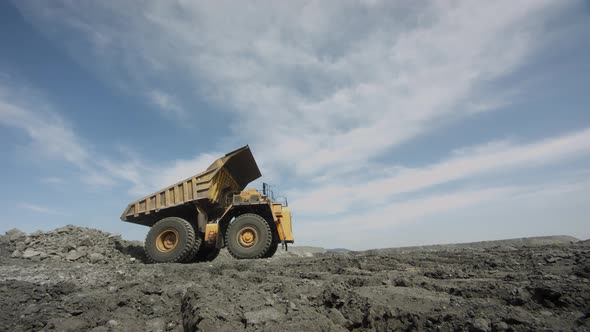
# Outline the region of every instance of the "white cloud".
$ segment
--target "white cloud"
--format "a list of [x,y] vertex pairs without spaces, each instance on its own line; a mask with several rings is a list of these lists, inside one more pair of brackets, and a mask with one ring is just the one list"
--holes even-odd
[[564,178],[556,179],[558,180],[553,179],[544,183],[539,184],[529,185],[527,191],[520,192],[515,198],[538,198],[543,196],[550,197],[559,202],[560,196],[574,192],[579,192],[590,189],[590,182],[589,178],[590,172],[586,171],[587,172],[575,172]]
[[62,184],[66,181],[63,178],[59,177],[45,177],[40,180],[41,182],[49,184]]
[[[233,125],[235,141],[248,141],[264,158],[260,161],[269,172],[278,176],[293,173],[300,179],[313,178],[335,179],[368,166],[374,158],[416,136],[481,110],[490,110],[507,103],[503,90],[490,94],[483,88],[487,83],[518,68],[541,44],[545,19],[556,13],[555,9],[564,4],[551,1],[437,2],[422,6],[392,2],[290,2],[240,6],[230,2],[148,2],[140,4],[104,1],[97,3],[66,2],[46,8],[19,3],[25,15],[38,25],[56,27],[57,31],[79,32],[94,46],[94,54],[100,61],[85,61],[100,73],[109,68],[110,76],[139,86],[138,90],[157,91],[151,82],[157,77],[157,85],[176,80],[188,83],[197,92],[212,99],[224,109],[237,113],[238,119]],[[150,95],[149,100],[174,113],[179,105],[168,96],[158,93]],[[81,57],[87,56],[88,48],[71,51]]]
[[216,152],[213,153],[207,153],[201,154],[192,159],[186,160],[175,160],[163,169],[158,171],[158,175],[154,181],[155,188],[162,188],[175,183],[181,180],[192,176],[207,169],[213,161],[222,156],[226,153]]
[[461,190],[439,194],[433,194],[420,198],[393,203],[384,208],[376,209],[366,209],[363,213],[349,214],[331,221],[320,219],[307,219],[295,216],[294,231],[296,235],[306,243],[321,243],[326,247],[341,247],[344,243],[351,249],[365,249],[383,247],[389,247],[393,245],[386,235],[401,225],[420,221],[430,216],[442,216],[457,210],[474,208],[481,204],[499,200],[504,200],[517,193],[523,191],[523,188],[511,187],[499,187],[476,190]]
[[176,118],[186,118],[186,113],[185,109],[181,107],[177,100],[172,96],[162,91],[156,90],[152,90],[148,95],[152,103],[156,106],[166,115],[170,115]]
[[56,113],[51,111],[32,90],[21,87],[10,86],[0,80],[0,124],[21,129],[29,136],[34,153],[48,157],[62,159],[83,168],[88,166],[89,155],[79,138],[75,134],[65,120]]
[[206,153],[195,156],[193,159],[178,159],[173,161],[160,164],[154,164],[132,154],[125,156],[125,160],[113,161],[105,160],[100,164],[111,176],[128,181],[131,185],[129,193],[135,196],[143,196],[162,188],[166,187],[205,170],[216,159],[224,155],[221,153]]
[[[560,198],[569,195],[573,197],[585,197],[580,195],[588,191],[590,183],[587,179],[587,173],[531,185],[458,190],[435,194],[428,194],[423,197],[393,202],[384,208],[370,209],[351,214],[345,214],[331,220],[300,217],[295,213],[294,231],[298,238],[302,240],[304,245],[316,243],[329,248],[347,245],[349,249],[364,249],[396,246],[403,236],[396,236],[396,240],[392,242],[391,235],[405,230],[404,225],[415,223],[422,223],[422,227],[427,227],[431,223],[444,220],[454,222],[448,217],[463,213],[463,217],[467,216],[474,229],[489,229],[509,237],[544,235],[556,235],[557,233],[540,233],[535,228],[536,224],[543,222],[545,229],[548,224],[560,225],[553,216],[563,214],[560,210],[564,203]],[[448,233],[438,236],[430,233],[429,228],[410,228],[414,234],[407,234],[407,239],[402,241],[406,245],[427,245],[423,238],[430,238],[430,244],[472,241],[476,239],[492,240],[486,233],[471,233],[466,236],[473,236],[462,239],[462,235]],[[528,225],[528,233],[516,235],[508,230],[499,230],[494,221],[490,221],[487,208],[500,210],[507,209],[506,214],[511,215],[520,224]],[[550,216],[550,220],[526,220],[521,218],[520,213],[529,210],[543,211]],[[561,229],[559,234],[573,235],[569,229]],[[487,220],[485,224],[473,217],[478,215]],[[588,210],[584,206],[581,210]],[[543,206],[537,203],[544,202]]]
[[464,208],[482,202],[513,194],[519,191],[516,187],[499,187],[497,188],[492,188],[469,190],[460,190],[439,194],[432,194],[419,198],[400,201],[391,203],[384,208],[376,209],[364,209],[365,211],[360,213],[356,213],[333,221],[314,221],[311,219],[304,219],[302,225],[312,224],[316,227],[328,229],[335,226],[344,227],[363,224],[362,229],[367,230],[372,230],[414,221],[422,217],[455,209]]
[[[72,126],[58,113],[53,110],[51,104],[32,89],[4,81],[0,81],[0,125],[25,131],[29,139],[28,154],[30,158],[37,161],[46,158],[63,161],[75,166],[79,171],[79,180],[93,187],[115,186],[120,179],[131,185],[129,192],[134,195],[143,195],[183,179],[203,170],[222,153],[211,154],[206,153],[189,160],[177,160],[159,165],[143,160],[134,154],[122,151],[122,158],[113,159],[113,157],[99,154],[93,151],[92,146],[76,133]],[[52,184],[60,184],[64,182],[64,178],[54,177],[41,178],[42,182]],[[31,210],[35,210],[33,205],[25,205]],[[36,212],[43,212],[39,207]]]
[[451,210],[466,208],[473,205],[494,200],[507,200],[527,197],[557,195],[578,191],[589,188],[590,181],[584,180],[573,183],[565,179],[563,180],[524,186],[496,187],[482,189],[453,191],[440,194],[431,194],[424,197],[402,201],[398,203],[393,203],[386,208],[363,216],[356,215],[349,218],[339,220],[336,224],[345,226],[354,224],[361,220],[374,220],[364,229],[377,229],[402,223],[411,222],[423,217]]
[[[8,80],[0,80],[0,125],[21,130],[26,133],[29,139],[27,149],[27,154],[34,162],[48,159],[66,162],[76,167],[79,171],[78,176],[79,180],[91,186],[111,186],[115,184],[113,173],[109,174],[100,166],[101,160],[107,159],[93,151],[92,145],[79,136],[69,122],[53,109],[52,105],[38,92],[22,83],[8,82]],[[53,177],[42,179],[43,182],[56,184],[64,181],[60,178]]]
[[18,206],[25,209],[36,213],[50,215],[59,215],[63,216],[67,214],[64,213],[45,206],[23,202],[19,204],[18,205]]
[[418,191],[449,182],[473,177],[494,172],[536,167],[568,161],[581,156],[590,155],[590,128],[565,135],[527,144],[513,144],[506,141],[499,141],[459,150],[450,157],[437,163],[418,168],[406,168],[398,167],[396,174],[364,182],[350,182],[345,184],[327,185],[314,190],[307,191],[292,199],[292,203],[302,214],[333,213],[343,213],[356,204],[374,204],[390,201],[393,195]]

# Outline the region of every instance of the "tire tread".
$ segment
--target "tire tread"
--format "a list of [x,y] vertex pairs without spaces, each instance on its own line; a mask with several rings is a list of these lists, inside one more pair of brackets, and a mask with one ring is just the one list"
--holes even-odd
[[240,218],[253,217],[262,221],[265,226],[265,230],[269,235],[266,242],[264,246],[264,250],[263,250],[254,257],[244,258],[237,255],[236,253],[232,252],[230,245],[229,247],[230,240],[229,233],[230,235],[232,227],[236,225],[235,221],[230,224],[225,233],[225,242],[227,246],[229,252],[231,256],[237,259],[254,259],[263,258],[268,251],[273,242],[272,230],[267,220],[257,214],[251,213],[245,213],[236,218],[236,222]]
[[[186,230],[187,236],[187,241],[185,246],[180,254],[172,261],[167,263],[179,263],[184,262],[187,257],[195,250],[196,245],[196,237],[195,232],[193,226],[189,222],[184,219],[177,217],[168,217],[163,219],[162,219],[153,225],[152,227],[156,226],[158,223],[162,223],[166,221],[173,220],[182,224]],[[144,251],[145,255],[148,263],[162,263],[155,260],[151,257],[147,248],[148,239],[150,235],[149,231],[145,239]]]

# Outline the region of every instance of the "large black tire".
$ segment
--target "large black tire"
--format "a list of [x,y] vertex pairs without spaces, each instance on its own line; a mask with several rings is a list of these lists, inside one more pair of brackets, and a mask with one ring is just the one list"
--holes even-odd
[[199,234],[199,233],[195,231],[195,243],[193,246],[191,250],[181,262],[184,263],[191,263],[196,261],[198,254],[200,250],[203,239],[203,236]]
[[262,258],[268,251],[273,243],[273,235],[269,223],[262,217],[256,214],[249,213],[238,216],[229,226],[225,234],[225,242],[229,252],[232,256],[238,259],[253,259]]
[[218,256],[220,252],[220,248],[210,247],[201,247],[193,260],[193,262],[208,262],[212,261]]
[[197,261],[197,258],[198,254],[203,247],[202,244],[204,238],[204,234],[199,232],[197,226],[194,224],[190,224],[193,228],[195,235],[195,243],[192,249],[191,250],[182,261],[182,263],[192,263]]
[[148,262],[153,263],[169,263],[184,262],[190,255],[194,253],[195,247],[198,244],[196,235],[193,226],[187,221],[181,218],[175,217],[168,217],[159,221],[152,226],[146,237],[144,248]]
[[276,252],[278,248],[279,244],[278,242],[273,242],[273,243],[268,250],[264,255],[263,258],[269,258],[273,257]]

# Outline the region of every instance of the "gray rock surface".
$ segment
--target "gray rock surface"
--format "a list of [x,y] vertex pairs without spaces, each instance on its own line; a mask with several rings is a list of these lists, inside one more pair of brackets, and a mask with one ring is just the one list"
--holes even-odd
[[404,252],[377,253],[339,252],[307,257],[311,249],[305,248],[297,254],[280,253],[276,258],[245,261],[230,259],[224,255],[212,262],[191,264],[162,264],[146,265],[137,254],[141,247],[111,234],[87,228],[67,226],[54,231],[19,236],[13,241],[4,240],[0,258],[0,307],[10,310],[0,310],[0,330],[17,331],[368,331],[590,331],[590,247],[581,242],[540,245],[480,248],[453,248]]

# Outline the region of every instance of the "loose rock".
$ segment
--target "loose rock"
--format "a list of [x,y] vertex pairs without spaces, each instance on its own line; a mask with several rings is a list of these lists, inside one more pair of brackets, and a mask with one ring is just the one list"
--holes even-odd
[[244,314],[247,324],[258,324],[271,321],[277,321],[281,319],[282,315],[277,309],[273,308],[265,308],[260,310],[247,312]]
[[9,241],[13,242],[21,239],[25,237],[26,235],[27,234],[17,229],[11,229],[5,233],[6,238],[7,237]]
[[79,252],[77,250],[73,250],[69,252],[68,253],[65,258],[68,260],[73,261],[77,260],[82,257],[85,256],[85,253]]
[[473,326],[471,327],[470,331],[475,332],[484,332],[491,331],[490,327],[490,323],[489,320],[482,318],[478,318],[473,322]]
[[347,320],[342,314],[340,311],[334,308],[331,308],[328,312],[328,316],[332,321],[335,324],[339,326],[346,327],[349,325],[349,324]]
[[103,255],[99,253],[93,253],[89,256],[91,264],[92,263],[97,263],[103,261],[105,259],[104,255]]
[[25,250],[21,257],[24,258],[30,258],[41,255],[42,253],[43,252],[32,250],[33,249],[29,249]]

